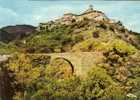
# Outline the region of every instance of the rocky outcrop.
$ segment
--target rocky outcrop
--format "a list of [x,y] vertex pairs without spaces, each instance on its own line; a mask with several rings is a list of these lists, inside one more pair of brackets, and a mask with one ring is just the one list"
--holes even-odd
[[2,62],[7,61],[10,56],[11,58],[11,55],[0,55],[0,62]]
[[7,65],[8,60],[10,56],[11,55],[0,55],[0,100],[12,100],[12,96],[14,95],[13,89],[14,90],[11,83],[14,82],[12,80],[14,79],[10,76],[9,72],[10,73],[6,65]]

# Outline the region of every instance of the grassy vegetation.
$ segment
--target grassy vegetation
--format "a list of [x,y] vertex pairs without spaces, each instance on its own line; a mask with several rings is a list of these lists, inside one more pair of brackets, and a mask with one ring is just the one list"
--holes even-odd
[[0,42],[0,54],[10,54],[14,52],[18,52],[18,49],[15,45],[11,44],[6,44],[2,42]]
[[[54,100],[115,100],[136,100],[140,95],[140,52],[137,46],[139,39],[138,35],[133,36],[133,33],[129,36],[125,29],[119,30],[117,26],[104,23],[95,23],[91,24],[89,20],[84,21],[86,22],[75,22],[69,26],[63,25],[52,28],[54,29],[38,32],[19,41],[15,41],[8,44],[0,43],[0,54],[9,54],[17,52],[21,52],[23,53],[18,53],[8,60],[7,64],[4,65],[7,70],[6,70],[5,74],[13,80],[9,80],[12,85],[12,90],[14,94],[11,95],[14,100],[47,100],[45,99]],[[87,75],[88,76],[84,77],[73,75],[67,77],[62,73],[61,68],[64,67],[53,66],[49,65],[50,57],[38,56],[30,56],[25,53],[57,53],[68,52],[95,52],[99,53],[103,55],[103,60],[99,63],[94,64],[94,66]],[[98,56],[94,59],[98,60]],[[85,66],[88,67],[93,67],[91,66]],[[78,65],[74,67],[79,67]],[[3,68],[2,71],[5,71]]]
[[62,26],[64,27],[60,27],[60,28],[49,31],[39,33],[38,35],[31,37],[26,40],[27,41],[26,45],[28,46],[26,47],[32,48],[34,48],[32,47],[39,49],[35,51],[37,52],[41,52],[39,50],[41,49],[39,48],[48,47],[46,48],[50,49],[51,52],[54,52],[56,48],[57,49],[60,49],[61,52],[62,47],[68,43],[72,42],[72,38],[70,34],[69,34],[71,31],[72,30],[68,28],[70,27]]
[[[13,82],[14,87],[18,87],[19,88],[14,90],[15,92],[14,99],[17,100],[24,98],[29,98],[32,100],[40,99],[42,100],[51,99],[63,100],[67,99],[72,100],[82,100],[86,99],[91,100],[89,99],[106,100],[136,100],[136,98],[134,97],[128,97],[127,94],[130,93],[139,97],[139,92],[140,84],[139,73],[140,67],[134,67],[139,64],[138,63],[138,62],[134,60],[137,58],[138,54],[134,55],[130,55],[130,56],[126,58],[125,53],[124,53],[117,51],[109,51],[105,53],[106,59],[101,63],[96,65],[90,70],[85,78],[81,78],[80,76],[71,75],[68,79],[68,77],[61,77],[60,78],[61,74],[58,74],[60,70],[57,68],[53,66],[48,65],[47,63],[41,64],[36,64],[35,59],[41,59],[45,57],[39,56],[35,57],[31,57],[24,54],[17,54],[14,58],[10,59],[7,69],[11,72],[9,74],[13,76],[14,82]],[[132,64],[129,70],[127,63],[131,63]],[[133,75],[129,76],[127,75],[129,71]]]

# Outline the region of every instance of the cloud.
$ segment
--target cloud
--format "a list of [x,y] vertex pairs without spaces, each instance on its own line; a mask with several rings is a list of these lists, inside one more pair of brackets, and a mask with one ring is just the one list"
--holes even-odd
[[0,6],[0,17],[1,15],[0,20],[0,26],[8,24],[11,24],[15,21],[15,22],[18,21],[13,19],[17,19],[17,18],[19,15],[14,11],[8,8],[3,8],[5,7]]
[[4,8],[0,6],[0,15],[3,16],[7,15],[6,16],[8,15],[13,16],[18,16],[18,14],[14,11],[8,8]]

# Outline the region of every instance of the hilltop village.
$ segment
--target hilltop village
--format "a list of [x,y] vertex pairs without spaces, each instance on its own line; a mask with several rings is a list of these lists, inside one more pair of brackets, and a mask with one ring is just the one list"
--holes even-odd
[[103,22],[114,23],[118,23],[114,20],[112,20],[108,18],[107,17],[104,13],[95,9],[94,9],[92,5],[90,5],[88,9],[81,14],[79,15],[71,13],[65,13],[62,18],[58,19],[54,21],[50,21],[45,23],[40,23],[37,29],[39,31],[48,30],[48,29],[50,30],[55,27],[59,25],[70,25],[75,22],[81,22],[85,20],[92,20],[98,22]]

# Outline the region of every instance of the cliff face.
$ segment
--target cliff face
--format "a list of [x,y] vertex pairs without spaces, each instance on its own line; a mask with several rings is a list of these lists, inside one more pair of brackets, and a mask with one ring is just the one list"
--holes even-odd
[[0,99],[5,100],[11,100],[13,95],[14,95],[14,90],[11,83],[13,82],[11,79],[10,75],[9,74],[9,70],[8,70],[6,65],[8,61],[8,60],[10,57],[10,55],[0,55],[0,82],[1,80],[0,85]]

